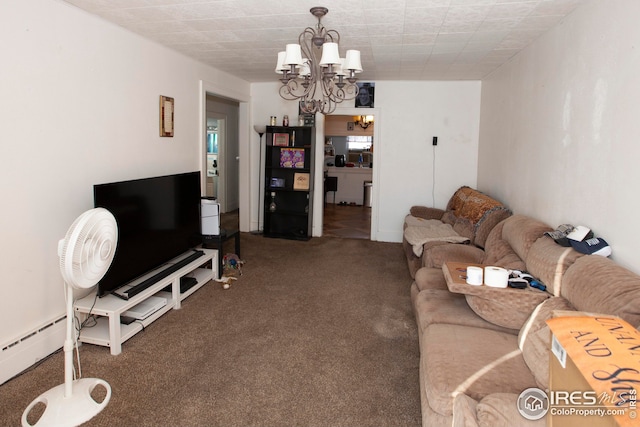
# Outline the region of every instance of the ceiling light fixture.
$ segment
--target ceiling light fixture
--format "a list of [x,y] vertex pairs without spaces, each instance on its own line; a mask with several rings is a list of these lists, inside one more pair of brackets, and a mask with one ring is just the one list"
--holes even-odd
[[355,124],[360,126],[362,129],[366,129],[372,124],[373,124],[374,117],[371,115],[362,115],[360,116],[355,118]]
[[360,50],[347,50],[344,58],[339,58],[339,44],[340,34],[335,30],[327,30],[321,23],[321,19],[328,13],[328,9],[324,7],[314,7],[309,10],[319,20],[316,28],[308,27],[299,35],[299,44],[287,44],[286,50],[278,53],[278,59],[275,71],[282,76],[279,80],[283,83],[279,91],[281,98],[288,100],[300,101],[300,109],[305,113],[316,113],[329,114],[335,111],[337,105],[345,100],[354,99],[358,94],[356,73],[362,72],[362,67],[360,59]]

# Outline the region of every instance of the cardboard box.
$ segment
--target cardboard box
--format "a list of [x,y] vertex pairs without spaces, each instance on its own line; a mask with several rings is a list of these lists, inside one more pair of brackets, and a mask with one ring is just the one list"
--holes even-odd
[[551,352],[550,356],[549,409],[547,416],[547,425],[553,427],[592,426],[613,426],[628,427],[640,425],[640,408],[637,408],[637,393],[640,389],[640,332],[622,319],[612,316],[577,316],[575,317],[556,317],[547,321],[552,333]]

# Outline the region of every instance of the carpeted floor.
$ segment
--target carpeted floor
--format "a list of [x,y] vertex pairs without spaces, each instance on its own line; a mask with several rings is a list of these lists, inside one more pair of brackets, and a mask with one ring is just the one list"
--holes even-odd
[[[122,354],[112,357],[106,347],[83,345],[80,352],[84,377],[100,377],[111,384],[113,395],[106,409],[85,425],[90,426],[419,426],[421,422],[418,378],[419,356],[417,333],[409,297],[410,279],[400,244],[336,238],[315,238],[307,242],[274,239],[243,233],[241,237],[244,274],[226,291],[213,281],[184,301],[182,310],[172,310],[124,344]],[[0,426],[18,426],[23,409],[41,393],[63,382],[63,354],[58,352],[38,366],[0,386]]]

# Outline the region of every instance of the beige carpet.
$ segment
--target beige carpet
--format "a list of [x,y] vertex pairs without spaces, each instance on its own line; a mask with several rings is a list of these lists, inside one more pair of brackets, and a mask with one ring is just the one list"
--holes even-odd
[[[182,310],[173,310],[125,343],[121,355],[112,357],[106,347],[83,345],[80,351],[84,376],[106,379],[113,389],[113,396],[106,409],[85,425],[92,426],[418,426],[421,422],[418,378],[419,356],[417,333],[409,297],[410,279],[400,244],[333,238],[315,238],[307,242],[274,239],[243,233],[241,237],[245,274],[226,291],[213,281],[184,301]],[[38,366],[0,386],[0,426],[18,426],[23,409],[39,394],[63,382],[63,355],[58,352]]]

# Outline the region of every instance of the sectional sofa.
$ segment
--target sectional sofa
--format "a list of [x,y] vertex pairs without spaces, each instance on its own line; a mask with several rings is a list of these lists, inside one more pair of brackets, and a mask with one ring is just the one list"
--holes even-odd
[[[530,217],[510,213],[489,230],[481,246],[470,243],[429,244],[420,258],[411,288],[411,298],[418,328],[421,357],[419,373],[423,427],[452,426],[544,426],[546,420],[528,421],[518,413],[516,402],[519,394],[529,387],[548,388],[549,376],[550,333],[545,321],[551,317],[575,312],[602,313],[618,316],[635,326],[640,324],[640,276],[602,256],[581,254],[569,247],[560,246],[544,232],[553,230],[551,226]],[[520,290],[483,287],[475,287],[472,293],[457,293],[449,290],[442,267],[448,261],[499,266],[507,269],[527,271],[546,285],[546,292],[530,287]]]
[[487,236],[494,226],[507,217],[511,215],[511,211],[500,202],[481,192],[464,185],[456,191],[449,200],[445,209],[422,206],[413,206],[405,219],[404,225],[403,246],[411,276],[414,277],[416,271],[422,267],[431,265],[423,263],[424,256],[432,247],[454,243],[463,243],[482,248],[485,244]]

